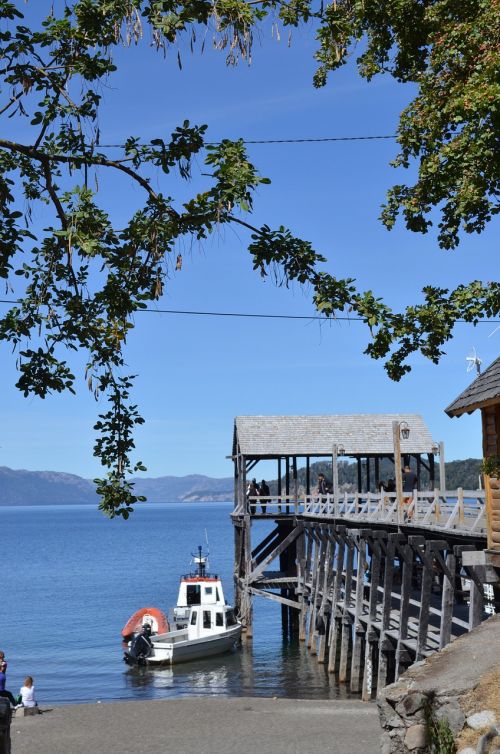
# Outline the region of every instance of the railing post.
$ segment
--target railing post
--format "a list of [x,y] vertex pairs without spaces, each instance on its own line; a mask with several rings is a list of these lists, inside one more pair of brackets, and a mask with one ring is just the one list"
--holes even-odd
[[434,515],[435,523],[439,523],[440,521],[440,511],[439,494],[439,490],[436,488],[434,491]]
[[464,511],[464,503],[463,488],[459,487],[457,492],[458,492],[459,514],[459,519],[460,525],[464,523],[465,516]]

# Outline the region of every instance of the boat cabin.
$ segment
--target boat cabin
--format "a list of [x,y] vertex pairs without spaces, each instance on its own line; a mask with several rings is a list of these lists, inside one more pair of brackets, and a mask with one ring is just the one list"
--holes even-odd
[[212,607],[222,608],[226,605],[221,579],[217,574],[211,574],[207,572],[208,562],[208,556],[202,554],[201,547],[198,547],[198,554],[193,556],[193,561],[197,566],[197,571],[181,576],[177,604],[174,610],[174,619],[177,624],[187,625],[187,619],[193,617],[189,614],[191,608],[197,606],[204,607],[207,611]]
[[190,640],[212,636],[225,631],[229,628],[237,625],[233,609],[224,605],[200,605],[199,608],[193,606],[190,610],[188,626],[188,640]]

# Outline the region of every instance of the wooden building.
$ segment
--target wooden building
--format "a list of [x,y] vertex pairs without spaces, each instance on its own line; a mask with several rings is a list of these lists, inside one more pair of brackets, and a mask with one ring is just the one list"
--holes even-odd
[[[500,356],[462,392],[445,410],[450,417],[457,417],[466,413],[470,414],[479,408],[482,416],[482,429],[483,457],[500,460]],[[498,479],[492,479],[485,475],[486,503],[488,526],[488,548],[494,551],[500,551],[500,483]]]
[[297,496],[297,465],[302,462],[306,470],[306,495],[311,494],[310,471],[311,460],[331,460],[331,480],[335,496],[338,477],[338,458],[355,460],[357,464],[357,491],[378,490],[380,479],[380,459],[385,458],[395,462],[394,424],[407,427],[409,437],[400,441],[401,462],[414,458],[419,490],[422,466],[428,471],[430,480],[429,489],[435,489],[435,456],[439,455],[441,484],[444,490],[444,444],[434,442],[421,416],[416,414],[356,414],[352,415],[281,416],[245,416],[235,417],[232,456],[234,462],[236,511],[244,512],[247,506],[246,495],[247,483],[254,468],[261,460],[276,461],[276,478],[278,482],[278,496],[289,497],[291,504]]
[[[235,534],[235,572],[236,602],[249,636],[252,630],[252,597],[261,596],[282,603],[283,624],[295,628],[297,602],[295,597],[297,585],[296,561],[301,558],[304,539],[296,518],[300,511],[297,473],[299,466],[305,466],[305,500],[317,492],[311,489],[310,461],[328,459],[331,464],[332,495],[336,505],[339,500],[338,459],[354,459],[357,464],[358,493],[378,488],[380,480],[380,460],[388,457],[395,465],[394,477],[401,479],[401,464],[413,458],[419,487],[422,467],[428,470],[431,490],[435,485],[435,455],[439,454],[441,482],[444,486],[444,446],[434,441],[422,417],[416,414],[358,414],[353,415],[279,416],[240,416],[235,419],[232,456],[234,462],[235,506],[232,516]],[[259,473],[253,470],[260,461],[275,461],[278,490],[266,506],[248,498],[248,480]],[[252,542],[252,522],[256,519],[274,519],[275,527],[261,543]],[[264,574],[264,567],[278,557],[281,569],[275,574]],[[400,439],[400,427],[406,428],[408,436]],[[395,428],[397,433],[395,454]]]

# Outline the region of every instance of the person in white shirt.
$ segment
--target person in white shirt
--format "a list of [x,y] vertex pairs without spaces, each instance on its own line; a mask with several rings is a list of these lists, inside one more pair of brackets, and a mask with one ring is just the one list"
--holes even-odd
[[35,699],[35,690],[33,682],[33,678],[31,676],[27,676],[24,681],[24,685],[20,688],[21,704],[25,707],[34,707],[38,705]]

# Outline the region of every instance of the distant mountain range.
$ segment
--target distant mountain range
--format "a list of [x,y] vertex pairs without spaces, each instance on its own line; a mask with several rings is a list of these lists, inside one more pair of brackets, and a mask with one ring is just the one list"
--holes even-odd
[[[16,470],[0,466],[0,505],[72,504],[97,504],[98,500],[93,482],[76,475],[61,472]],[[231,501],[233,501],[234,482],[232,478],[219,479],[195,474],[182,477],[168,476],[156,478],[141,478],[136,480],[136,494],[147,496],[149,502]]]
[[[0,466],[0,505],[73,504],[97,504],[98,500],[93,482],[76,475],[61,472],[16,470]],[[181,477],[169,476],[154,478],[136,478],[136,494],[147,496],[148,502],[193,502],[232,501],[234,497],[234,478],[215,478],[194,474]],[[446,463],[447,489],[455,489],[460,486],[466,489],[477,489],[481,462],[478,458]],[[354,490],[357,478],[356,463],[339,462],[339,484],[341,489]],[[331,465],[323,461],[311,465],[311,486],[316,485],[318,472],[322,472],[331,479]],[[393,475],[393,465],[384,461],[381,465],[380,472],[381,480]],[[298,473],[299,493],[304,493],[305,471],[301,468]],[[272,494],[277,492],[277,480],[268,480]],[[423,477],[422,482],[426,485],[427,479]],[[372,476],[372,488],[375,483]]]

